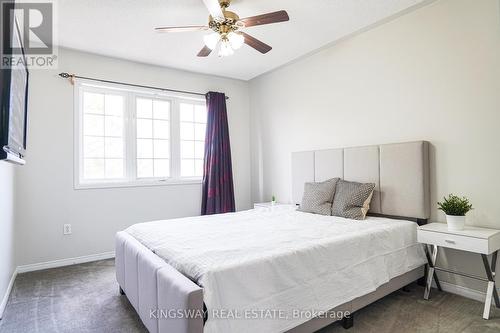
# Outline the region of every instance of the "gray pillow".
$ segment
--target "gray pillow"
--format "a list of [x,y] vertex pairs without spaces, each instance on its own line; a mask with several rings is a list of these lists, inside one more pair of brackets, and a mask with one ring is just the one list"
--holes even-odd
[[359,183],[340,180],[337,184],[332,206],[331,211],[332,215],[351,219],[360,220],[364,220],[369,209],[370,204],[375,186],[375,183]]
[[325,215],[331,215],[331,207],[335,191],[336,185],[340,178],[335,178],[322,182],[311,182],[305,183],[304,188],[304,192],[301,205],[298,210],[304,212]]

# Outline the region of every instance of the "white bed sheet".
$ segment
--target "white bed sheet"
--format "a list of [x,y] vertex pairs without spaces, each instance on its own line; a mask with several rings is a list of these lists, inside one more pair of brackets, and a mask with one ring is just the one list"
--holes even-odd
[[[425,255],[421,246],[416,242],[416,226],[414,222],[371,217],[363,221],[356,221],[337,217],[316,215],[278,207],[272,210],[252,210],[228,214],[186,218],[142,223],[131,226],[126,231],[172,266],[204,288],[204,301],[211,316],[205,325],[204,332],[281,332],[294,327],[310,319],[303,315],[297,316],[296,309],[307,311],[325,311],[371,292],[391,279],[425,264]],[[260,311],[266,311],[259,320],[235,318],[231,316],[253,316]]]

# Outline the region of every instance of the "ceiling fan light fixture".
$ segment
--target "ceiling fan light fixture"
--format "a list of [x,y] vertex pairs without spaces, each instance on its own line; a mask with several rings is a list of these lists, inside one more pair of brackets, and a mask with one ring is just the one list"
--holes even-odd
[[218,52],[219,57],[223,57],[230,56],[234,54],[234,52],[232,48],[228,39],[223,39],[220,44],[219,54]]
[[215,49],[220,39],[220,35],[217,33],[215,32],[204,36],[204,42],[206,46],[212,50]]
[[244,43],[244,36],[238,33],[232,32],[230,32],[227,37],[232,48],[232,49],[236,50],[242,47]]
[[284,10],[277,11],[259,15],[242,18],[235,12],[227,10],[233,0],[202,0],[209,12],[208,25],[175,26],[154,28],[158,32],[173,32],[202,31],[213,30],[210,34],[203,36],[205,46],[198,52],[197,57],[208,57],[213,51],[218,50],[219,57],[225,57],[234,54],[235,50],[240,49],[244,43],[262,54],[265,54],[272,50],[272,47],[263,42],[240,30],[244,28],[259,26],[288,21],[290,19],[288,13]]

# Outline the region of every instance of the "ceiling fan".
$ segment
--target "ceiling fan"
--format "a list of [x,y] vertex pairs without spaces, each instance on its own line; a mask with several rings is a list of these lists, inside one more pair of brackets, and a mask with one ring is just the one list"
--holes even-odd
[[272,47],[240,30],[243,28],[280,22],[289,21],[289,17],[286,11],[283,10],[265,14],[240,19],[236,13],[226,10],[230,6],[231,0],[202,0],[210,13],[208,25],[196,26],[160,27],[154,29],[159,32],[176,32],[199,31],[205,31],[212,30],[213,32],[204,36],[204,41],[205,45],[197,55],[199,57],[207,57],[215,49],[219,47],[218,55],[222,57],[231,55],[244,44],[246,44],[264,54],[270,51]]

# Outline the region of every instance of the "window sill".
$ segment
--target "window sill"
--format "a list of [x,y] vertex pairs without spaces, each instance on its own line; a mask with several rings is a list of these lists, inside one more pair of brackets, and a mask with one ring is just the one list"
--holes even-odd
[[74,185],[74,190],[99,189],[119,188],[140,187],[146,187],[167,186],[190,185],[201,185],[203,179],[199,178],[187,178],[185,179],[149,180],[129,182],[118,181],[116,182],[106,182],[98,183],[100,182],[76,183]]

